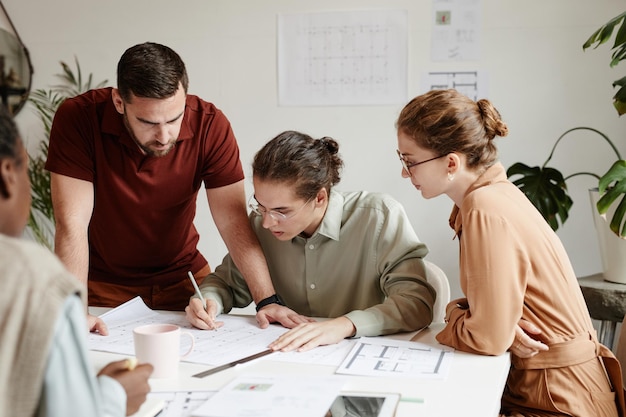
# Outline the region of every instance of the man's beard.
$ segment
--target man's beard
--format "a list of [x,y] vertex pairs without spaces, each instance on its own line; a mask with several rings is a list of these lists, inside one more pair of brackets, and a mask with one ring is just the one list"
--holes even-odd
[[175,147],[176,143],[176,139],[171,140],[168,144],[167,148],[163,149],[156,150],[151,148],[150,146],[155,144],[159,146],[162,145],[157,141],[152,141],[145,144],[140,143],[131,127],[126,114],[124,113],[123,117],[124,123],[131,138],[144,153],[149,156],[158,157],[162,157],[168,154]]

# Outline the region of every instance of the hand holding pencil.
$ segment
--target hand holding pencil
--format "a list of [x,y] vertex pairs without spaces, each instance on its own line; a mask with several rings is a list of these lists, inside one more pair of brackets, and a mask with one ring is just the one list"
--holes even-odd
[[224,324],[223,322],[215,321],[217,314],[217,304],[212,300],[205,300],[199,288],[191,271],[189,271],[188,276],[193,285],[198,298],[192,298],[185,309],[187,321],[195,327],[205,330],[216,330]]

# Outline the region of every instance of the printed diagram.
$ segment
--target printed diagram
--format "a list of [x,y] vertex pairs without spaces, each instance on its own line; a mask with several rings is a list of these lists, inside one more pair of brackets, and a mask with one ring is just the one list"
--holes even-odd
[[216,392],[206,391],[165,391],[161,392],[157,391],[148,393],[148,398],[157,398],[163,400],[165,404],[164,409],[157,415],[160,417],[186,417],[191,416],[194,411],[201,405],[207,401]]
[[356,12],[283,15],[279,17],[279,101],[281,105],[339,105],[384,104],[406,101],[406,11],[387,11],[383,12]]
[[352,362],[348,363],[346,367],[349,368],[357,359],[361,360],[361,366],[365,360],[370,363],[371,369],[379,371],[395,373],[417,372],[425,374],[436,374],[439,370],[441,363],[446,352],[426,347],[404,348],[400,348],[396,346],[378,345],[372,345],[363,343],[358,348]]
[[303,28],[302,38],[307,44],[303,58],[304,67],[303,82],[316,92],[324,96],[339,94],[351,96],[356,96],[367,90],[376,93],[384,93],[387,89],[389,78],[387,70],[390,64],[387,53],[388,47],[387,43],[390,37],[389,29],[380,25],[363,25],[354,27],[345,26],[326,26]]
[[482,96],[479,92],[479,75],[478,71],[451,71],[447,72],[432,72],[428,74],[428,83],[427,90],[446,89],[454,89],[476,101]]
[[362,338],[356,345],[336,373],[359,375],[394,377],[443,378],[447,375],[454,350],[446,348],[442,349],[434,348],[424,344],[407,341],[392,341],[373,338]]

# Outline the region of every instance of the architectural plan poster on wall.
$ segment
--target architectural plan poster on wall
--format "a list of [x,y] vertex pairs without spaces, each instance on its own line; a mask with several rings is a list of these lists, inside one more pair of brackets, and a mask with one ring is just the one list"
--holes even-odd
[[441,89],[454,89],[476,101],[479,99],[488,97],[488,79],[486,71],[470,70],[464,71],[439,71],[423,73],[421,79],[421,89],[422,93],[432,90]]
[[384,105],[403,103],[407,101],[407,10],[372,10],[366,11],[283,14],[278,15],[278,88],[279,106]]
[[433,0],[433,21],[431,43],[431,60],[436,61],[471,61],[480,59],[480,45],[481,5],[480,0]]

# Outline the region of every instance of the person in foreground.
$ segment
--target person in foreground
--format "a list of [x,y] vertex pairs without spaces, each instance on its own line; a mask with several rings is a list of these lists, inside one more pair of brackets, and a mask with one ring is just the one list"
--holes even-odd
[[[418,240],[402,206],[388,195],[364,192],[337,192],[332,187],[340,181],[340,171],[343,163],[338,154],[338,143],[328,136],[317,140],[297,131],[285,131],[270,141],[255,155],[253,166],[254,195],[251,199],[250,222],[259,239],[269,267],[273,283],[279,294],[279,300],[303,316],[331,318],[325,321],[303,323],[288,331],[269,346],[276,350],[308,350],[319,345],[333,344],[349,336],[370,336],[417,330],[428,326],[433,319],[434,289],[427,283],[423,258],[428,252],[427,247]],[[197,297],[192,298],[186,310],[188,322],[201,329],[214,328],[216,315],[236,307],[246,307],[252,300],[249,289],[228,254],[221,264],[201,285],[201,291],[206,300],[205,307]]]
[[[247,281],[255,301],[259,302],[275,293],[258,241],[248,223],[242,170],[237,143],[229,122],[223,113],[212,104],[187,93],[189,82],[184,62],[176,52],[164,45],[148,42],[129,47],[119,60],[117,70],[117,88],[99,88],[66,100],[57,110],[51,130],[46,168],[51,172],[51,187],[56,226],[55,251],[70,271],[89,287],[89,306],[115,307],[139,295],[150,308],[183,311],[194,289],[188,278],[189,270],[199,282],[211,271],[208,262],[197,249],[199,235],[193,223],[196,210],[196,197],[203,182],[212,217],[228,249]],[[273,320],[290,328],[305,320],[286,308],[272,303],[256,316],[262,328]],[[89,315],[90,328],[107,335],[105,324],[98,318]]]
[[[512,363],[501,402],[501,414],[508,416],[623,416],[624,404],[620,366],[611,351],[599,343],[573,270],[563,245],[545,220],[520,190],[507,179],[503,165],[498,162],[494,137],[507,135],[508,129],[493,105],[486,98],[475,102],[454,90],[435,90],[412,99],[402,110],[397,121],[398,153],[403,166],[402,173],[427,200],[445,193],[455,204],[449,221],[460,243],[460,284],[466,298],[451,301],[447,307],[446,326],[436,337],[439,342],[462,351],[488,355],[499,355],[510,349]],[[523,341],[515,338],[520,330],[517,322],[536,325],[535,336],[546,349],[519,356],[516,350]]]
[[20,238],[28,221],[31,199],[31,192],[28,171],[28,156],[12,119],[4,107],[0,105],[0,281],[3,287],[0,296],[0,417],[29,416],[69,417],[74,416],[124,416],[136,412],[149,391],[148,378],[152,372],[152,365],[140,364],[133,370],[128,370],[128,362],[124,360],[110,363],[101,370],[97,379],[93,372],[86,346],[86,323],[83,304],[84,288],[62,265],[56,257],[43,247]]

